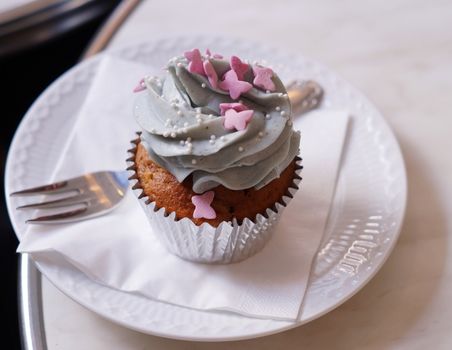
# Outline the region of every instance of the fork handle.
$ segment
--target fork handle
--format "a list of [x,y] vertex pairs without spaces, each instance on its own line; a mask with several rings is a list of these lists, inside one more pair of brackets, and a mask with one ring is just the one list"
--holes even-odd
[[300,115],[319,106],[322,100],[323,94],[323,90],[321,86],[316,82],[311,80],[305,81],[301,81],[297,80],[290,83],[287,87],[287,92],[291,103],[293,116],[297,116]]

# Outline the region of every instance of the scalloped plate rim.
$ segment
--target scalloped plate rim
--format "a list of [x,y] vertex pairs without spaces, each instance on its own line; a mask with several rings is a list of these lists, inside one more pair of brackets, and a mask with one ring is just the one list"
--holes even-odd
[[[294,328],[311,321],[329,312],[349,299],[364,287],[375,275],[387,260],[394,248],[401,230],[406,209],[407,193],[407,182],[406,171],[400,147],[391,129],[381,114],[377,112],[384,130],[385,136],[391,139],[398,152],[398,164],[403,174],[401,181],[403,198],[401,199],[403,203],[392,239],[391,243],[386,249],[383,256],[379,260],[377,266],[373,268],[353,291],[329,307],[299,322],[273,321],[282,325],[266,331],[257,331],[239,335],[224,336],[196,336],[184,335],[136,326],[116,318],[91,304],[63,286],[58,284],[50,277],[42,263],[36,263],[39,269],[55,287],[72,299],[86,308],[113,322],[144,333],[173,339],[203,341],[226,341],[241,340],[270,335]],[[33,113],[36,105],[48,96],[50,90],[58,84],[74,74],[77,70],[82,70],[92,64],[97,64],[106,53],[102,53],[78,64],[63,74],[48,87],[31,106],[20,123],[13,138],[8,155],[5,170],[5,191],[8,210],[16,235],[20,238],[17,223],[14,219],[14,212],[7,194],[11,191],[8,185],[11,181],[12,171],[12,153],[18,146],[20,136],[29,120],[33,118]],[[156,42],[159,40],[152,40],[116,49],[108,52],[108,54],[119,55],[121,51],[142,45]],[[360,94],[360,98],[367,104],[375,108],[372,102],[349,83],[341,77],[350,87]],[[297,54],[297,57],[302,58],[324,68],[331,74],[338,75],[320,63]],[[250,45],[256,45],[263,49],[270,47],[252,41]],[[209,311],[193,310],[197,312],[216,313]],[[175,42],[179,37],[172,37]],[[209,40],[215,40],[212,36]],[[124,294],[128,293],[117,291]]]

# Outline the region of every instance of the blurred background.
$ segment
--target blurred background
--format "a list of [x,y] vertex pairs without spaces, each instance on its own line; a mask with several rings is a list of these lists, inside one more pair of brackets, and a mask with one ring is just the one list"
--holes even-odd
[[2,114],[0,132],[0,169],[1,175],[0,226],[0,275],[2,279],[0,294],[0,315],[3,327],[2,332],[8,338],[9,350],[20,349],[17,303],[17,270],[18,256],[15,252],[18,243],[8,217],[4,197],[4,171],[8,149],[15,131],[26,111],[42,91],[56,78],[76,63],[101,25],[118,4],[118,0],[0,0],[0,93],[2,104]]

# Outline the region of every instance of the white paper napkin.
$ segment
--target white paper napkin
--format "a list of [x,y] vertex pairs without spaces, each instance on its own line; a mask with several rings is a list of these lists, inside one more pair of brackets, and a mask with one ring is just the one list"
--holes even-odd
[[[105,216],[76,223],[60,225],[30,226],[18,247],[18,251],[31,253],[35,260],[53,261],[57,265],[62,257],[67,261],[98,282],[125,291],[135,293],[165,302],[203,310],[225,310],[253,317],[292,320],[297,319],[306,289],[311,265],[322,237],[334,190],[340,158],[348,121],[347,112],[320,111],[307,114],[297,120],[296,124],[302,131],[303,178],[301,188],[284,213],[275,235],[261,253],[241,263],[222,266],[191,263],[169,254],[153,235],[139,204],[131,190],[119,208]],[[86,172],[107,169],[125,169],[126,150],[138,127],[132,116],[134,96],[131,91],[143,75],[162,73],[150,71],[149,67],[107,56],[103,59],[85,102],[81,108],[77,122],[66,146],[62,148],[61,159],[50,181],[72,177]]]

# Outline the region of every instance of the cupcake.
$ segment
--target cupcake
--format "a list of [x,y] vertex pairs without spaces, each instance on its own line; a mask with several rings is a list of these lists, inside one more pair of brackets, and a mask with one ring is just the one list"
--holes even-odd
[[146,213],[153,231],[171,252],[187,260],[208,263],[228,263],[241,261],[260,251],[269,239],[284,208],[298,188],[300,165],[299,153],[300,134],[292,129],[290,102],[285,87],[272,69],[256,63],[251,64],[235,56],[227,59],[207,51],[203,56],[197,48],[169,60],[164,77],[144,77],[134,91],[138,93],[133,113],[141,130],[128,159],[133,189]]

